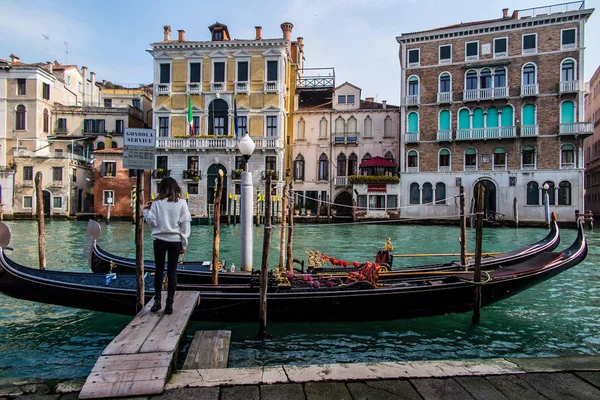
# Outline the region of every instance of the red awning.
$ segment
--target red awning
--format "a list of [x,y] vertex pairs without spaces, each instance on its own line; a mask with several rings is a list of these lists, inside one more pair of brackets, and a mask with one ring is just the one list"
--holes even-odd
[[396,163],[385,158],[378,156],[377,156],[359,164],[359,167],[397,167]]

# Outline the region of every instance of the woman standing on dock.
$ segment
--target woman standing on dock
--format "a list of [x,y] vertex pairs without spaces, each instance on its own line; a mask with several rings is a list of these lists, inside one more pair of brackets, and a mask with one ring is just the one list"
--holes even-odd
[[165,259],[168,253],[167,277],[168,281],[167,296],[165,310],[165,314],[173,314],[173,303],[177,282],[177,265],[179,254],[183,254],[186,249],[190,232],[191,217],[186,201],[180,200],[181,190],[175,179],[168,177],[161,180],[157,199],[153,202],[148,202],[144,208],[144,219],[152,228],[152,235],[156,270],[154,279],[155,295],[155,302],[150,311],[157,312],[162,308],[161,296]]

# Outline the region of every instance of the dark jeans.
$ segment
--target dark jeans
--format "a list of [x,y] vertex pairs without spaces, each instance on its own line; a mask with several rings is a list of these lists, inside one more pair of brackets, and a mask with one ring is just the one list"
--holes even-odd
[[181,242],[169,242],[157,239],[155,239],[153,244],[156,270],[154,279],[155,295],[160,298],[164,273],[164,267],[166,255],[168,254],[167,276],[168,278],[167,303],[172,303],[173,301],[177,283],[177,265],[180,252],[182,248]]

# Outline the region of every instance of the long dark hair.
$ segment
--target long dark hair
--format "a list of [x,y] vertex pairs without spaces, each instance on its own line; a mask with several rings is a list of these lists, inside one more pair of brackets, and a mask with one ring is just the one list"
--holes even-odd
[[170,202],[176,202],[180,199],[181,189],[174,178],[170,177],[167,177],[162,179],[159,185],[158,189],[159,193],[158,192],[157,200],[167,199]]

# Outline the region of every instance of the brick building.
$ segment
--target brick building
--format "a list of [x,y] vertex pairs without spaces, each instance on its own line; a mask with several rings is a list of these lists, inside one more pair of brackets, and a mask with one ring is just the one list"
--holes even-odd
[[585,200],[585,210],[591,210],[596,216],[600,214],[600,115],[600,66],[595,72],[588,85],[589,88],[585,98],[585,120],[594,125],[594,134],[585,140],[585,187],[586,191]]
[[468,207],[473,207],[477,182],[486,186],[485,207],[488,218],[513,219],[513,205],[516,198],[520,220],[544,221],[543,193],[548,190],[550,207],[561,220],[572,220],[576,209],[583,209],[583,139],[592,133],[592,124],[583,121],[583,74],[584,24],[594,10],[584,8],[584,1],[558,5],[510,12],[504,8],[501,18],[460,24],[419,32],[407,33],[397,37],[400,48],[401,80],[401,163],[402,206],[422,204],[402,211],[402,216],[415,217],[449,216],[459,214],[457,195],[461,185],[465,187]]

